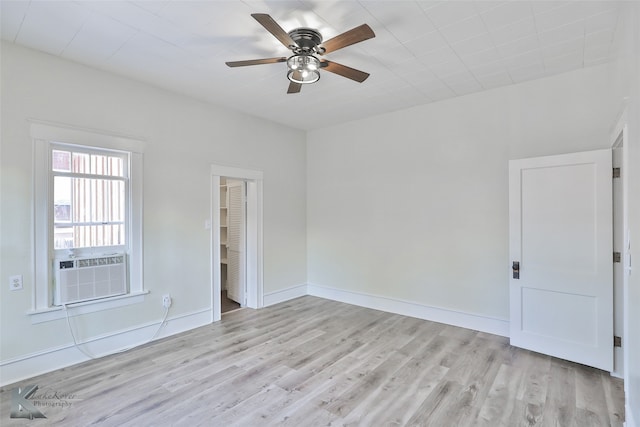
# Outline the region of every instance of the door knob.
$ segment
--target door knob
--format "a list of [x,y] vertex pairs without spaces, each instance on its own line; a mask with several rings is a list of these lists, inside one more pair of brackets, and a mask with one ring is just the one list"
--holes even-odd
[[519,274],[520,266],[518,261],[513,261],[512,265],[513,279],[519,279]]

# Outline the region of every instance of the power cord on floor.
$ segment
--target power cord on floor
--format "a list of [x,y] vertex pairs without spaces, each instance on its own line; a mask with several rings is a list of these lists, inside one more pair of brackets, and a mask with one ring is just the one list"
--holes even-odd
[[[73,340],[74,346],[86,356],[91,359],[96,359],[96,357],[92,355],[82,348],[80,345],[84,343],[78,343],[72,327],[70,321],[67,304],[63,304],[66,320],[68,328]],[[138,346],[147,344],[156,339],[162,328],[166,323],[169,311],[169,307],[165,307],[164,316],[157,329],[151,338],[144,342],[135,346],[128,347],[112,353],[110,354],[116,354],[125,352],[130,350]]]

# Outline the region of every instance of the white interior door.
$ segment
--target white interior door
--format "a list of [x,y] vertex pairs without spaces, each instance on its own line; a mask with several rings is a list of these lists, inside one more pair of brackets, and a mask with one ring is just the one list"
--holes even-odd
[[510,336],[512,345],[524,348],[609,371],[613,370],[613,337],[612,160],[610,149],[509,161],[510,254],[512,270],[510,274]]
[[245,306],[246,260],[246,187],[244,181],[232,180],[227,180],[228,211],[227,244],[227,257],[228,261],[227,270],[227,296],[231,299]]

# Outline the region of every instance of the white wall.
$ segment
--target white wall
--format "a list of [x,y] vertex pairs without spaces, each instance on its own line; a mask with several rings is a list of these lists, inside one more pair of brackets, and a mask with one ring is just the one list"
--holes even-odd
[[609,68],[598,66],[545,79],[493,90],[310,132],[308,136],[308,203],[308,278],[311,290],[317,285],[325,293],[344,296],[343,300],[357,300],[364,296],[384,307],[384,300],[390,300],[389,305],[414,310],[420,317],[453,318],[451,312],[459,314],[459,324],[499,332],[499,328],[477,326],[476,321],[487,318],[506,324],[509,318],[508,291],[508,160],[609,147],[609,131],[618,107],[610,91]]
[[[71,341],[64,319],[33,325],[25,313],[30,309],[33,286],[32,243],[33,227],[31,216],[33,197],[32,143],[29,136],[29,118],[43,120],[142,138],[147,141],[144,159],[144,287],[151,292],[143,303],[79,317],[72,320],[81,340],[127,331],[158,322],[162,316],[161,295],[168,292],[174,297],[169,319],[209,310],[210,300],[210,233],[203,224],[210,217],[211,163],[264,171],[264,285],[266,293],[306,283],[306,216],[305,133],[260,119],[214,107],[182,96],[51,56],[3,42],[2,47],[1,215],[0,290],[1,333],[0,356],[4,368],[29,356],[68,346]],[[24,274],[24,291],[8,292],[8,276]]]

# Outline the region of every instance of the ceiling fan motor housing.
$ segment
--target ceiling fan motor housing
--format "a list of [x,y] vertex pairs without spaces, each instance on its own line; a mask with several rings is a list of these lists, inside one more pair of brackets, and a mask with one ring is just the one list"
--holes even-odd
[[291,47],[294,53],[303,53],[307,54],[319,51],[317,47],[322,43],[322,35],[316,30],[311,28],[301,27],[302,28],[297,28],[289,32],[288,34],[297,46]]

